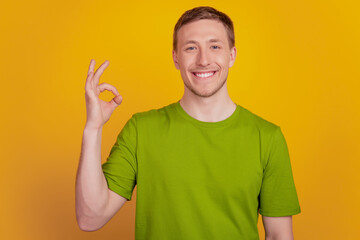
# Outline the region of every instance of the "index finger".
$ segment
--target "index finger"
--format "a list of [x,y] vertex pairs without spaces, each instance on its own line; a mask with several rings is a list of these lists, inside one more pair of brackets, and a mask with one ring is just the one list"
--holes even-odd
[[93,59],[91,59],[88,71],[88,75],[90,72],[94,72],[95,64],[95,60]]

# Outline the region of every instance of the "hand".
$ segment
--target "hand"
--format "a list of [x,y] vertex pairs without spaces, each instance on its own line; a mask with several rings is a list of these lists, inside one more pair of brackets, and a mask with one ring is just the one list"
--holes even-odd
[[[109,61],[107,60],[99,67],[94,74],[95,60],[91,59],[85,86],[85,95],[87,114],[86,128],[100,129],[109,119],[112,113],[122,102],[122,98],[115,87],[107,83],[103,83],[99,84],[99,79],[103,72],[107,67],[109,65]],[[99,94],[105,90],[110,90],[115,96],[112,100],[108,102],[104,101],[99,98]]]

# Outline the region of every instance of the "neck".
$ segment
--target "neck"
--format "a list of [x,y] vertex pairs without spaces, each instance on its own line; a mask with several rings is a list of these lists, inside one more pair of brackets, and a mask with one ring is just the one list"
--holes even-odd
[[192,92],[185,88],[184,95],[180,100],[180,104],[184,111],[192,117],[198,120],[206,122],[216,122],[221,121],[226,119],[232,115],[236,108],[236,104],[233,102],[228,94],[226,86],[219,91],[215,94],[210,97],[201,97],[194,94]]

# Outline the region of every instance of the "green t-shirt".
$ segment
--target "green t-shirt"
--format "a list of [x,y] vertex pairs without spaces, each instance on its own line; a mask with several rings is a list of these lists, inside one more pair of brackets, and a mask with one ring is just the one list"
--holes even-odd
[[256,115],[239,105],[231,116],[219,122],[203,122],[192,117],[185,112],[178,101],[162,108],[133,114],[120,132],[107,160],[102,166],[109,189],[130,200],[135,186],[137,184],[135,235],[135,240],[240,240],[259,240],[257,225],[259,214],[272,217],[293,215],[301,212],[295,187],[287,145],[280,127]]

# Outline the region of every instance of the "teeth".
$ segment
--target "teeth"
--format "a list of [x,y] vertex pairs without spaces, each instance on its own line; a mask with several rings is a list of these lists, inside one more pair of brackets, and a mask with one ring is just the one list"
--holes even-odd
[[204,78],[214,75],[214,72],[209,72],[211,73],[196,73],[196,76],[203,78]]

